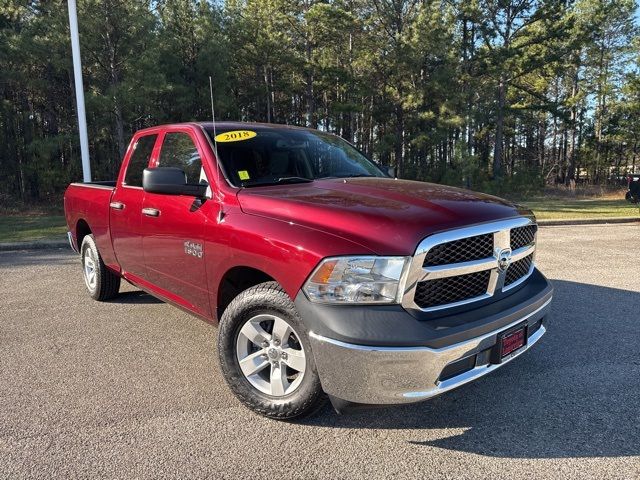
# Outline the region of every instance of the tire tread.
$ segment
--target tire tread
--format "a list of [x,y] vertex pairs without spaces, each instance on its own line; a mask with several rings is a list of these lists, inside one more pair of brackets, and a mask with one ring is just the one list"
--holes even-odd
[[94,252],[98,260],[97,284],[94,292],[89,291],[90,296],[97,301],[107,301],[117,296],[119,292],[121,281],[121,277],[107,268],[103,261],[92,234],[89,234],[84,237],[80,251],[82,256],[87,248],[91,248]]

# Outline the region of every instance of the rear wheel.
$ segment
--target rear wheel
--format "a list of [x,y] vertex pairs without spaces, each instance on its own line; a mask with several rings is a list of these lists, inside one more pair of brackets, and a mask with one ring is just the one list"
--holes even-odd
[[259,414],[275,419],[289,419],[311,414],[324,404],[325,398],[315,366],[306,330],[290,298],[276,282],[267,282],[248,289],[233,300],[222,316],[219,332],[219,356],[222,370],[226,380],[235,395],[248,407]]
[[120,277],[108,269],[104,264],[97,248],[93,235],[86,235],[83,240],[80,251],[83,270],[83,275],[87,289],[91,297],[96,300],[101,301],[109,300],[118,294],[120,286]]

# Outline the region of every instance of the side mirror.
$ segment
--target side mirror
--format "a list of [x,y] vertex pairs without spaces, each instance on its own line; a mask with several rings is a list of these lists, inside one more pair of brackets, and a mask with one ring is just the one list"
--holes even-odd
[[396,178],[396,171],[395,167],[391,166],[382,166],[381,168],[388,176],[392,178]]
[[155,168],[146,168],[143,172],[143,188],[145,192],[160,194],[192,196],[201,198],[205,197],[207,191],[208,185],[204,184],[186,184],[186,174],[182,169],[174,167],[157,167]]

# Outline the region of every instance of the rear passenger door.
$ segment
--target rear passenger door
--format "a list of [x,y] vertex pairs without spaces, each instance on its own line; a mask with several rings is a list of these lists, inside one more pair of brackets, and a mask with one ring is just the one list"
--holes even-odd
[[148,166],[153,157],[154,150],[158,136],[157,132],[138,137],[130,148],[125,171],[121,172],[113,195],[110,204],[110,229],[112,242],[115,254],[123,273],[134,276],[133,280],[146,277],[146,271],[144,257],[142,251],[141,211],[144,194],[142,187],[142,172]]
[[[167,195],[146,193],[142,208],[143,249],[149,280],[160,289],[160,293],[173,300],[204,316],[210,317],[210,304],[206,278],[204,240],[205,224],[208,220],[213,202],[209,201],[202,202],[191,196]],[[161,167],[177,167],[185,171],[188,183],[209,183],[202,164],[203,153],[198,147],[197,140],[189,130],[168,131],[163,137],[156,166]]]

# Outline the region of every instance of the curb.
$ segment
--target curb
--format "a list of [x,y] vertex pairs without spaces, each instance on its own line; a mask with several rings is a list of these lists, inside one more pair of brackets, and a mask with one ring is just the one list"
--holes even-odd
[[69,249],[71,252],[68,241],[66,240],[46,240],[26,242],[12,242],[0,243],[0,251],[34,250],[54,249],[65,248]]
[[617,224],[636,224],[640,223],[640,218],[636,217],[622,217],[618,218],[587,219],[561,220],[537,220],[538,225],[542,227],[547,226],[560,226],[583,225],[594,225]]

